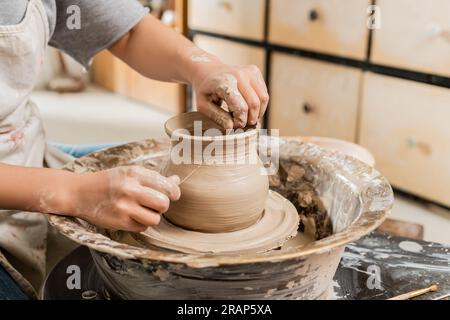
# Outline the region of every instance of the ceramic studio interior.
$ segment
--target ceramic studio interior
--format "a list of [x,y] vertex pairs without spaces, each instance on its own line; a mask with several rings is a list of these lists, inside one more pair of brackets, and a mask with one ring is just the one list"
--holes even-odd
[[450,2],[446,0],[172,0],[92,1],[18,0],[16,5],[0,0],[0,300],[391,300],[450,300]]

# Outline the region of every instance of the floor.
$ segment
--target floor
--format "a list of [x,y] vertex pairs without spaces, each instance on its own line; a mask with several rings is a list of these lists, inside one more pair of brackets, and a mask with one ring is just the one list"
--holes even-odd
[[[151,137],[164,136],[163,124],[169,118],[171,114],[138,102],[116,95],[95,87],[90,87],[87,91],[81,94],[71,94],[61,95],[44,91],[36,91],[31,98],[39,105],[48,135],[48,139],[55,142],[76,144],[109,143],[139,140]],[[414,200],[404,196],[397,196],[391,217],[395,219],[418,223],[424,225],[424,240],[450,244],[450,210]]]

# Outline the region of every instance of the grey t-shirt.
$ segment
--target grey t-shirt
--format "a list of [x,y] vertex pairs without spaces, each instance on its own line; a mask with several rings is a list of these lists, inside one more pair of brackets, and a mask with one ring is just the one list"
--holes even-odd
[[[66,52],[76,60],[86,67],[87,67],[95,54],[104,49],[109,47],[118,40],[137,24],[149,11],[136,0],[40,0],[44,5],[49,23],[50,29],[50,39],[49,44]],[[25,15],[28,3],[28,0],[0,0],[0,25],[11,25],[20,23]],[[75,24],[70,24],[69,29],[67,22],[73,15],[74,11],[70,10],[70,6],[78,6],[80,15],[80,28],[74,28]]]

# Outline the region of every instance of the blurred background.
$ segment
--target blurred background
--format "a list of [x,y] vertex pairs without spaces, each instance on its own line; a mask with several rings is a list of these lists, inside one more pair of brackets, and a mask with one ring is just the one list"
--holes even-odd
[[[235,65],[255,64],[263,71],[270,89],[271,104],[263,126],[280,130],[282,136],[316,136],[333,138],[364,146],[373,156],[376,168],[389,179],[396,190],[396,202],[390,223],[384,226],[386,232],[450,244],[450,2],[446,0],[245,0],[150,0],[141,2],[150,7],[152,14],[177,31],[191,38],[200,47],[220,57],[224,62]],[[40,107],[50,141],[71,144],[116,143],[164,136],[163,124],[172,115],[195,108],[189,88],[183,85],[158,82],[144,78],[105,51],[96,56],[89,71],[84,70],[66,55],[50,48],[47,54],[46,66],[33,98]],[[354,146],[327,140],[327,146],[357,152]]]

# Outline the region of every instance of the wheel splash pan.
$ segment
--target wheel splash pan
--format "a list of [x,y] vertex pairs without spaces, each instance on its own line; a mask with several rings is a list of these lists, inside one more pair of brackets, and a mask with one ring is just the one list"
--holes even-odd
[[[301,218],[300,231],[307,229],[314,234],[316,241],[305,246],[294,246],[264,253],[228,256],[212,255],[194,255],[171,252],[156,248],[145,248],[131,242],[120,242],[120,233],[101,230],[81,220],[60,216],[48,215],[50,223],[61,233],[79,244],[89,247],[100,274],[110,290],[120,297],[126,299],[316,299],[325,298],[346,245],[359,239],[374,230],[383,222],[393,205],[393,194],[391,186],[377,171],[360,161],[338,152],[326,150],[311,144],[281,138],[276,141],[279,146],[280,161],[278,174],[270,177],[271,188],[290,200],[296,206]],[[77,173],[92,172],[127,165],[139,165],[156,170],[160,169],[168,155],[168,141],[150,139],[145,141],[131,143],[88,155],[67,165],[66,169]]]

